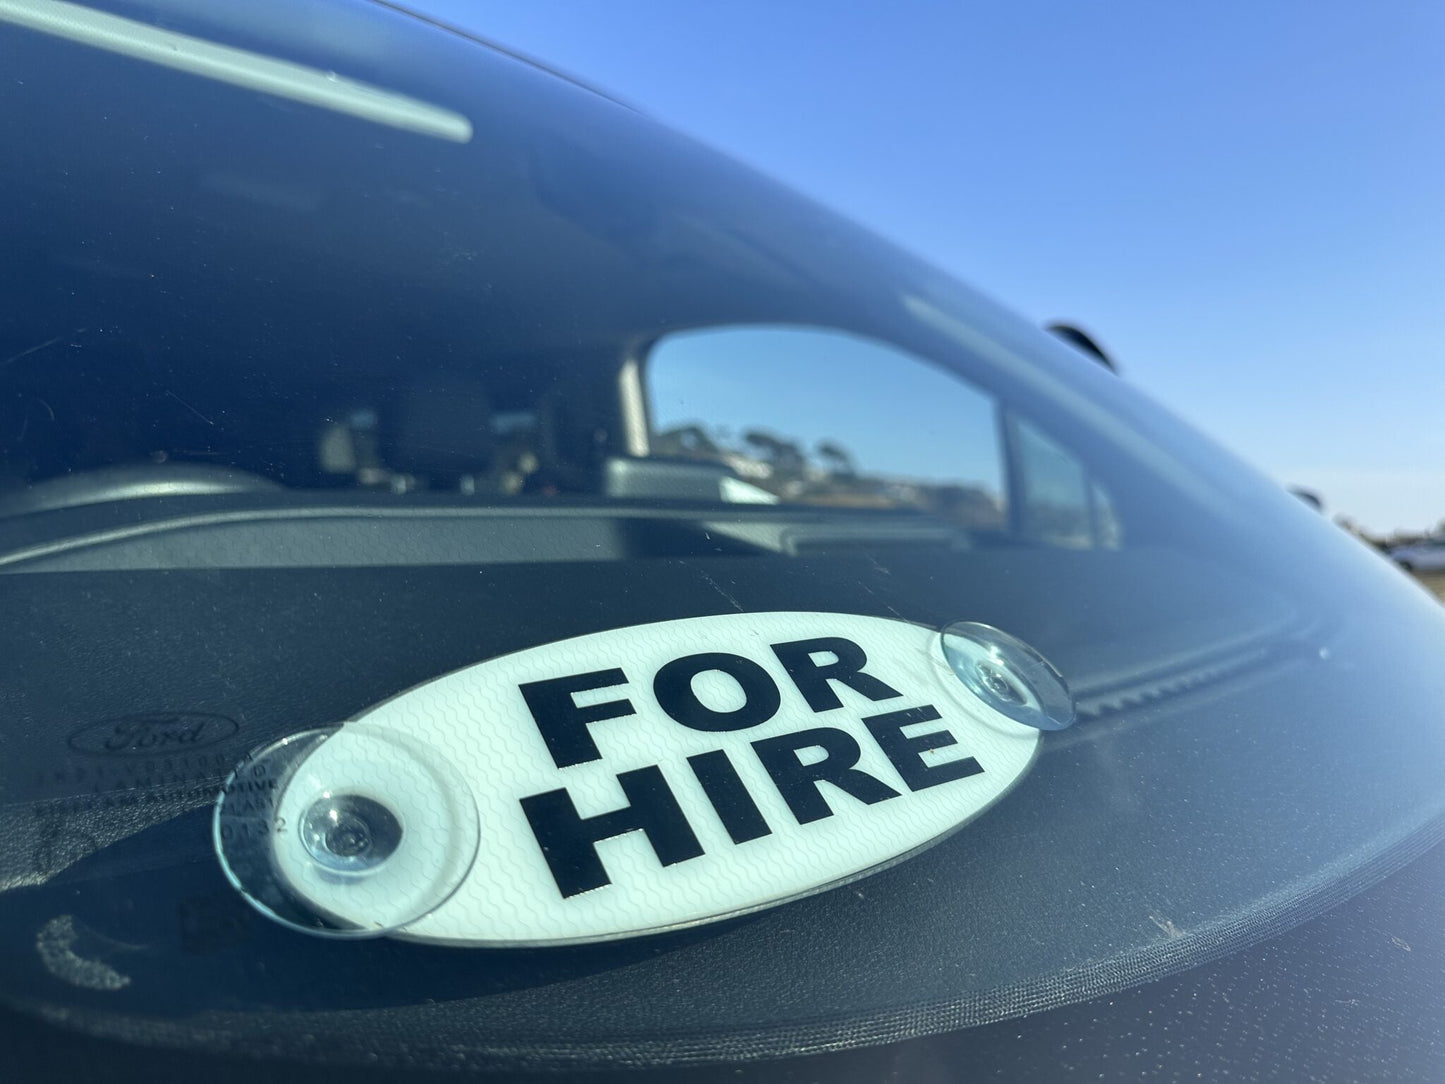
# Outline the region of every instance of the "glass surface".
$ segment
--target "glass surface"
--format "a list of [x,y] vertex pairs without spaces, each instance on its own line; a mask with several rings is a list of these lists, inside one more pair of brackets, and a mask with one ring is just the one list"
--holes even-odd
[[646,376],[651,434],[649,454],[721,465],[750,485],[787,504],[926,511],[964,527],[1002,528],[1007,516],[996,402],[980,390],[942,369],[885,344],[823,328],[737,326],[664,336],[647,354]]
[[1024,533],[1031,537],[1060,544],[1086,546],[1092,542],[1089,508],[1091,487],[1079,462],[1032,426],[1022,422],[1016,429],[1022,482]]
[[[516,60],[379,7],[316,1],[309,20],[242,19],[239,5],[155,6],[110,4],[115,15],[379,88],[467,122],[420,129],[264,92],[1,21],[0,140],[0,710],[0,999],[14,1009],[127,1041],[366,1064],[397,1055],[575,1065],[740,1058],[857,1045],[970,1026],[1106,994],[1217,957],[1295,925],[1407,862],[1441,835],[1445,626],[1438,605],[1388,563],[1075,350],[835,216],[613,103]],[[960,620],[996,627],[1041,653],[1067,681],[1079,719],[1043,737],[1037,762],[1002,803],[945,841],[861,882],[723,924],[604,945],[474,953],[397,940],[320,941],[251,913],[211,849],[210,813],[225,777],[249,750],[356,715],[443,673],[542,643],[676,618],[778,610],[868,614],[941,629]]]

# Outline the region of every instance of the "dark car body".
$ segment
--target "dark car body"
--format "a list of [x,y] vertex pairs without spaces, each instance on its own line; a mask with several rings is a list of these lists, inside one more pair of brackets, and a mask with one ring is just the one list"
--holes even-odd
[[[64,4],[1,7],[0,470],[0,1043],[29,1076],[192,1073],[355,1080],[434,1070],[694,1073],[706,1079],[921,1079],[1105,1076],[1429,1079],[1445,1074],[1445,867],[1438,844],[1445,824],[1445,617],[1395,570],[1098,365],[855,226],[581,86],[392,9],[330,0],[253,5],[111,0],[98,19]],[[1079,721],[1040,738],[1037,759],[998,805],[934,845],[866,877],[747,914],[588,944],[458,948],[396,937],[339,941],[300,934],[252,908],[216,860],[215,797],[247,752],[303,731],[338,725],[443,675],[552,643],[685,619],[772,612],[862,615],[937,630],[963,619],[1003,629],[1040,651],[1067,680]],[[728,398],[852,428],[805,436],[706,413]]]

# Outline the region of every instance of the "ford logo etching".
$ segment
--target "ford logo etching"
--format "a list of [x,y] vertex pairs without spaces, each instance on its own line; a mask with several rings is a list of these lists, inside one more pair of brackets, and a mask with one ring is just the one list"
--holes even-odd
[[149,756],[170,753],[190,752],[220,743],[238,733],[239,725],[234,719],[216,714],[188,712],[152,712],[112,718],[86,726],[70,735],[68,745],[75,751],[91,755],[112,757]]

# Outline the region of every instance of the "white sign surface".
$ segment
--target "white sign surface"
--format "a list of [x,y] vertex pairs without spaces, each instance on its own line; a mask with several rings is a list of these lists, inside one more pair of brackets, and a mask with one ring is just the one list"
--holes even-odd
[[478,812],[480,832],[474,860],[466,853],[434,909],[392,933],[422,941],[499,946],[575,943],[630,936],[724,918],[816,892],[883,868],[950,834],[1002,797],[1031,765],[1040,734],[1001,715],[970,693],[947,666],[936,631],[906,622],[847,614],[784,612],[690,618],[612,630],[521,651],[448,674],[379,705],[317,747],[276,805],[283,824],[298,825],[318,793],[359,794],[392,810],[403,832],[396,853],[367,878],[337,877],[315,866],[296,832],[277,832],[274,865],[294,892],[319,912],[364,927],[402,895],[433,891],[413,869],[441,870],[448,863],[448,796],[426,764],[445,761],[447,779],[463,781]]

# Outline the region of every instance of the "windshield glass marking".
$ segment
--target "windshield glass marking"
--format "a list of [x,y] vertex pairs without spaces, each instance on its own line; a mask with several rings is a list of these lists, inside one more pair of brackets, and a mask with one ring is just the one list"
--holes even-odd
[[340,75],[155,27],[60,0],[0,0],[0,20],[103,50],[221,82],[361,118],[368,121],[456,143],[469,143],[473,130],[469,120],[458,113]]

